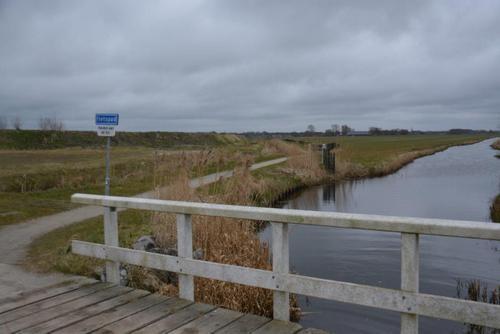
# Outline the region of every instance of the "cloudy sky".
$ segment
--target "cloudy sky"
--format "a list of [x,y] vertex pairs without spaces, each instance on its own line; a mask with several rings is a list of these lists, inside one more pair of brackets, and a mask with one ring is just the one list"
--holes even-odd
[[374,125],[385,128],[446,129],[451,127],[494,128],[500,127],[500,1],[457,0],[443,1],[333,1],[329,0],[195,1],[103,1],[37,0],[32,1],[0,0],[0,116],[11,119],[17,115],[24,120],[25,127],[35,127],[42,116],[58,117],[71,129],[93,129],[93,115],[98,112],[120,112],[122,130],[215,131],[302,131],[310,123],[323,130],[333,123],[347,123],[360,131]]

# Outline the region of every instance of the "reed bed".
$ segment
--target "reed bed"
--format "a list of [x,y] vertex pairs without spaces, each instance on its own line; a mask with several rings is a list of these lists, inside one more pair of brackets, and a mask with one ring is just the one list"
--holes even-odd
[[500,194],[496,196],[492,203],[490,207],[490,215],[493,222],[500,223]]
[[[226,164],[228,160],[224,153],[215,150],[188,154],[175,161],[158,157],[155,161],[155,180],[160,183],[157,189],[157,197],[163,199],[245,205],[254,205],[263,202],[262,198],[269,198],[268,194],[271,188],[276,187],[275,194],[288,190],[286,184],[277,184],[273,177],[252,174],[249,169],[254,160],[251,156],[239,153],[230,160],[237,160],[233,177],[198,190],[189,187],[189,177],[193,170],[206,170],[208,166],[214,164],[218,166]],[[260,240],[257,232],[256,223],[252,221],[219,217],[193,216],[193,249],[201,251],[203,260],[221,263],[268,270],[272,269],[269,244]],[[195,299],[201,302],[218,305],[238,311],[272,317],[272,291],[264,289],[200,278],[195,278]],[[309,149],[304,149],[292,144],[276,141],[270,141],[263,146],[263,154],[282,154],[290,157],[288,162],[278,168],[273,168],[266,173],[279,173],[285,178],[292,176],[299,179],[305,184],[319,181],[325,174],[319,163],[318,157]],[[152,215],[153,236],[162,249],[176,248],[176,231],[175,216],[171,214],[157,213]],[[176,295],[177,287],[170,282],[155,280],[156,290],[167,295]],[[154,273],[144,269],[138,269],[133,275],[137,283],[145,279],[149,282],[154,281]],[[300,313],[295,297],[291,296],[291,319],[298,320]]]
[[[479,280],[474,280],[464,281],[458,280],[456,289],[457,291],[457,297],[473,301],[493,304],[500,305],[500,285],[493,289],[489,289],[487,284]],[[483,326],[471,324],[467,324],[467,334],[500,334],[500,329],[487,328]]]

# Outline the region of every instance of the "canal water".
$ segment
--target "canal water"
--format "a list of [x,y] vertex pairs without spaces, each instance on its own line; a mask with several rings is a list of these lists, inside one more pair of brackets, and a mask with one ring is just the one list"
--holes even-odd
[[[494,196],[500,192],[500,159],[495,158],[495,151],[489,147],[493,140],[488,140],[474,145],[454,147],[440,153],[419,159],[391,175],[378,178],[314,187],[301,192],[282,204],[284,208],[311,210],[466,220],[490,222],[489,206]],[[400,285],[400,233],[392,233],[295,225],[290,225],[290,264],[293,271],[302,275],[398,289]],[[457,283],[479,279],[491,288],[500,284],[500,242],[444,237],[420,236],[420,292],[457,298]],[[319,299],[299,296],[299,304],[304,314],[300,323],[305,327],[316,327],[337,333],[400,333],[400,318],[398,313]],[[463,323],[420,317],[420,333],[468,333],[468,328]],[[262,233],[262,239],[270,240],[270,231],[267,227]]]

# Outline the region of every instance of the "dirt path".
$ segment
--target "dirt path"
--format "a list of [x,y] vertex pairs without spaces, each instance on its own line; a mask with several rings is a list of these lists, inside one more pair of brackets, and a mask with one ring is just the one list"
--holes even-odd
[[[38,218],[22,223],[10,225],[0,229],[0,300],[4,298],[15,296],[20,293],[28,290],[37,289],[60,283],[64,281],[73,280],[80,280],[84,278],[59,274],[38,274],[30,272],[26,272],[20,265],[25,257],[30,244],[35,239],[55,229],[69,225],[102,215],[103,211],[102,207],[92,206],[86,206],[48,216]],[[233,176],[233,170],[210,174],[190,181],[190,186],[194,188],[215,182],[222,178],[227,178]],[[281,163],[287,160],[287,158],[279,158],[255,164],[249,168],[254,170]],[[136,195],[136,197],[151,198],[155,197],[153,191]]]

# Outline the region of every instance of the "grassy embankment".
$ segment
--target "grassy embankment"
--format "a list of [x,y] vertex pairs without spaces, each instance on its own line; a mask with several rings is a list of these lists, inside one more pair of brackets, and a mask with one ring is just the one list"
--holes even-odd
[[[500,139],[498,140],[497,140],[491,144],[491,146],[493,149],[500,150]],[[500,158],[500,154],[496,154],[496,157],[499,158]]]
[[[75,207],[68,200],[71,194],[76,192],[95,193],[102,193],[104,176],[104,155],[103,140],[92,133],[94,140],[84,132],[73,135],[63,132],[23,131],[6,130],[0,132],[0,226],[25,221],[33,218],[63,211]],[[112,149],[112,183],[113,193],[117,195],[132,195],[152,189],[154,185],[153,171],[156,162],[162,159],[181,159],[194,152],[204,152],[200,158],[211,160],[209,164],[204,165],[205,170],[192,170],[192,177],[213,172],[220,168],[225,169],[232,168],[236,162],[225,158],[235,152],[252,155],[256,161],[270,159],[277,156],[261,154],[262,148],[260,143],[250,143],[240,137],[232,135],[199,134],[199,138],[194,134],[181,134],[185,144],[180,146],[175,140],[176,134],[167,135],[160,133],[159,138],[172,138],[179,145],[159,144],[160,149],[151,147],[156,141],[149,133],[141,134],[125,134],[125,139],[119,137]],[[60,146],[62,142],[75,147],[48,149]],[[128,146],[133,144],[147,144],[151,146]],[[82,147],[74,146],[78,142]],[[30,149],[12,149],[13,147]],[[36,142],[28,143],[28,139]]]
[[334,142],[340,145],[336,153],[337,179],[351,179],[382,176],[390,174],[410,163],[420,157],[433,154],[437,152],[442,151],[452,146],[472,144],[491,137],[491,135],[485,134],[480,134],[476,135],[422,135],[388,136],[348,137],[324,137],[298,138],[298,140],[314,143],[323,143]]
[[[490,207],[490,214],[492,221],[500,223],[500,194],[498,194],[492,202],[491,206]],[[500,150],[500,140],[496,140],[495,142],[491,144],[492,149]],[[500,158],[500,154],[497,154],[495,157]]]
[[[253,205],[266,205],[288,190],[307,184],[316,183],[326,176],[319,167],[317,156],[299,146],[273,141],[264,144],[263,149],[270,155],[282,154],[296,157],[285,164],[250,173],[244,168],[240,168],[236,177],[198,190],[194,192],[186,187],[187,175],[194,169],[204,169],[202,158],[196,163],[183,162],[175,166],[169,165],[166,161],[156,166],[154,179],[171,185],[170,192],[159,194],[160,198]],[[484,139],[484,136],[407,136],[403,137],[380,137],[340,138],[343,153],[339,152],[339,163],[345,166],[356,166],[357,170],[369,171],[354,176],[369,175],[379,170],[389,171],[386,165],[393,166],[394,162],[402,160],[408,162],[420,155],[430,154],[447,146],[463,144]],[[269,269],[269,250],[267,245],[260,243],[252,224],[244,221],[234,221],[218,218],[195,217],[194,239],[195,248],[202,248],[205,260]],[[94,275],[101,262],[91,259],[70,254],[69,244],[71,239],[76,239],[103,243],[102,219],[93,219],[85,222],[54,231],[35,241],[31,248],[27,262],[31,268],[42,271],[56,270],[69,273]],[[269,291],[198,279],[196,286],[196,300],[220,305],[246,312],[270,315],[272,297]],[[127,211],[119,214],[121,247],[130,247],[139,235],[153,234],[163,247],[172,247],[175,243],[175,225],[172,215],[156,215],[143,212]],[[175,287],[161,282],[156,276],[142,270],[136,269],[131,271],[132,284],[153,289],[168,294],[175,293]],[[169,183],[162,180],[164,170],[178,170],[177,177],[171,173]],[[239,165],[248,165],[248,161],[242,160]]]

